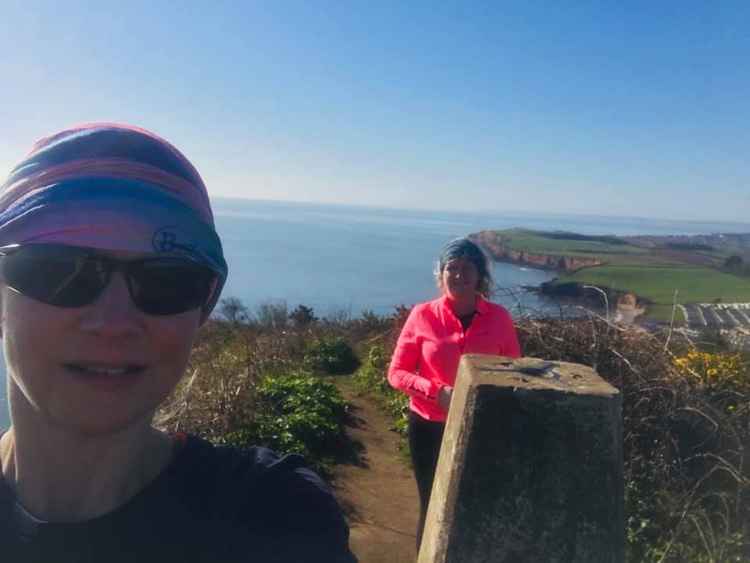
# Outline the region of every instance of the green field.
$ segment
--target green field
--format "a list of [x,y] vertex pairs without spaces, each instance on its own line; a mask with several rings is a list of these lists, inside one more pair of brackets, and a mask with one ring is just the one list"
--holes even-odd
[[653,305],[648,307],[646,317],[650,319],[666,323],[670,323],[672,319],[672,313],[674,308],[674,322],[675,326],[679,326],[685,323],[685,318],[682,309],[673,307],[673,305]]
[[558,279],[562,282],[576,282],[632,292],[654,304],[648,308],[648,316],[660,320],[668,320],[673,302],[675,289],[678,291],[676,303],[701,303],[719,301],[726,302],[750,302],[750,280],[709,268],[684,266],[632,266],[606,265],[601,267],[586,268],[571,274],[564,274]]
[[[750,278],[733,275],[718,269],[727,254],[727,248],[682,248],[655,240],[624,239],[616,236],[590,236],[567,232],[550,232],[521,229],[495,231],[496,243],[507,249],[541,255],[597,258],[603,265],[584,268],[572,273],[560,273],[559,282],[575,282],[634,293],[648,304],[646,316],[655,320],[670,321],[676,289],[678,304],[720,302],[750,302]],[[677,322],[682,321],[682,313],[678,309],[674,317]]]
[[599,285],[621,290],[633,292],[657,304],[672,304],[675,289],[678,290],[678,302],[684,303],[703,302],[712,302],[717,299],[725,302],[750,301],[750,280],[708,268],[688,267],[601,266],[579,270],[574,273],[560,276],[560,281],[574,281],[594,285]]
[[610,258],[614,255],[638,255],[647,254],[649,250],[626,243],[615,243],[615,237],[585,237],[572,233],[568,233],[533,231],[522,229],[510,229],[501,232],[504,244],[514,250],[532,253],[571,256],[583,256],[591,258],[600,255],[603,259]]

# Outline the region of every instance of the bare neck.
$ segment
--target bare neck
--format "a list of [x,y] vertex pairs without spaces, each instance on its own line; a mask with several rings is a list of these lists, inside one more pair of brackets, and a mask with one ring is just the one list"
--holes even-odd
[[172,454],[171,439],[148,425],[127,428],[116,433],[97,436],[83,435],[70,429],[48,424],[41,420],[12,414],[12,427],[0,440],[0,460],[3,478],[14,492],[19,502],[29,513],[42,520],[58,522],[84,521],[110,512],[128,501],[156,477],[168,463]]
[[470,315],[476,311],[476,305],[477,297],[475,296],[460,299],[448,298],[452,309],[455,315],[459,317]]

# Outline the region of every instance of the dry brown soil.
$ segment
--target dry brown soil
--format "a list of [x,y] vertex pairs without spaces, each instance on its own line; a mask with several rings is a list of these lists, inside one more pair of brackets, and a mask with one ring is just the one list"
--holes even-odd
[[341,380],[338,385],[344,397],[351,406],[351,416],[347,430],[350,440],[359,447],[357,455],[347,462],[336,465],[333,471],[333,479],[336,495],[348,517],[351,532],[350,545],[360,563],[413,563],[416,557],[415,536],[418,514],[418,495],[413,475],[398,448],[399,436],[389,429],[390,419],[377,406],[375,399],[357,394],[350,382]]

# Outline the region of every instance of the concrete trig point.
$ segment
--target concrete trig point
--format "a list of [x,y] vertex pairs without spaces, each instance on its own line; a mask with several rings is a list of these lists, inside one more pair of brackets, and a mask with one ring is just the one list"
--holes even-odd
[[517,360],[487,355],[469,355],[462,357],[442,445],[418,563],[573,563],[621,563],[624,559],[624,531],[621,396],[619,391],[604,381],[591,369],[582,365],[525,358]]

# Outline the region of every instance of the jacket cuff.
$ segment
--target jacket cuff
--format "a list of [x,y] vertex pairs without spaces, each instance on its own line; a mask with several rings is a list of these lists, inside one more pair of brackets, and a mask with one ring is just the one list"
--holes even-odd
[[447,386],[445,383],[439,382],[440,383],[433,382],[434,394],[435,395],[430,397],[430,399],[437,405],[439,404],[439,400],[440,394],[443,388]]

